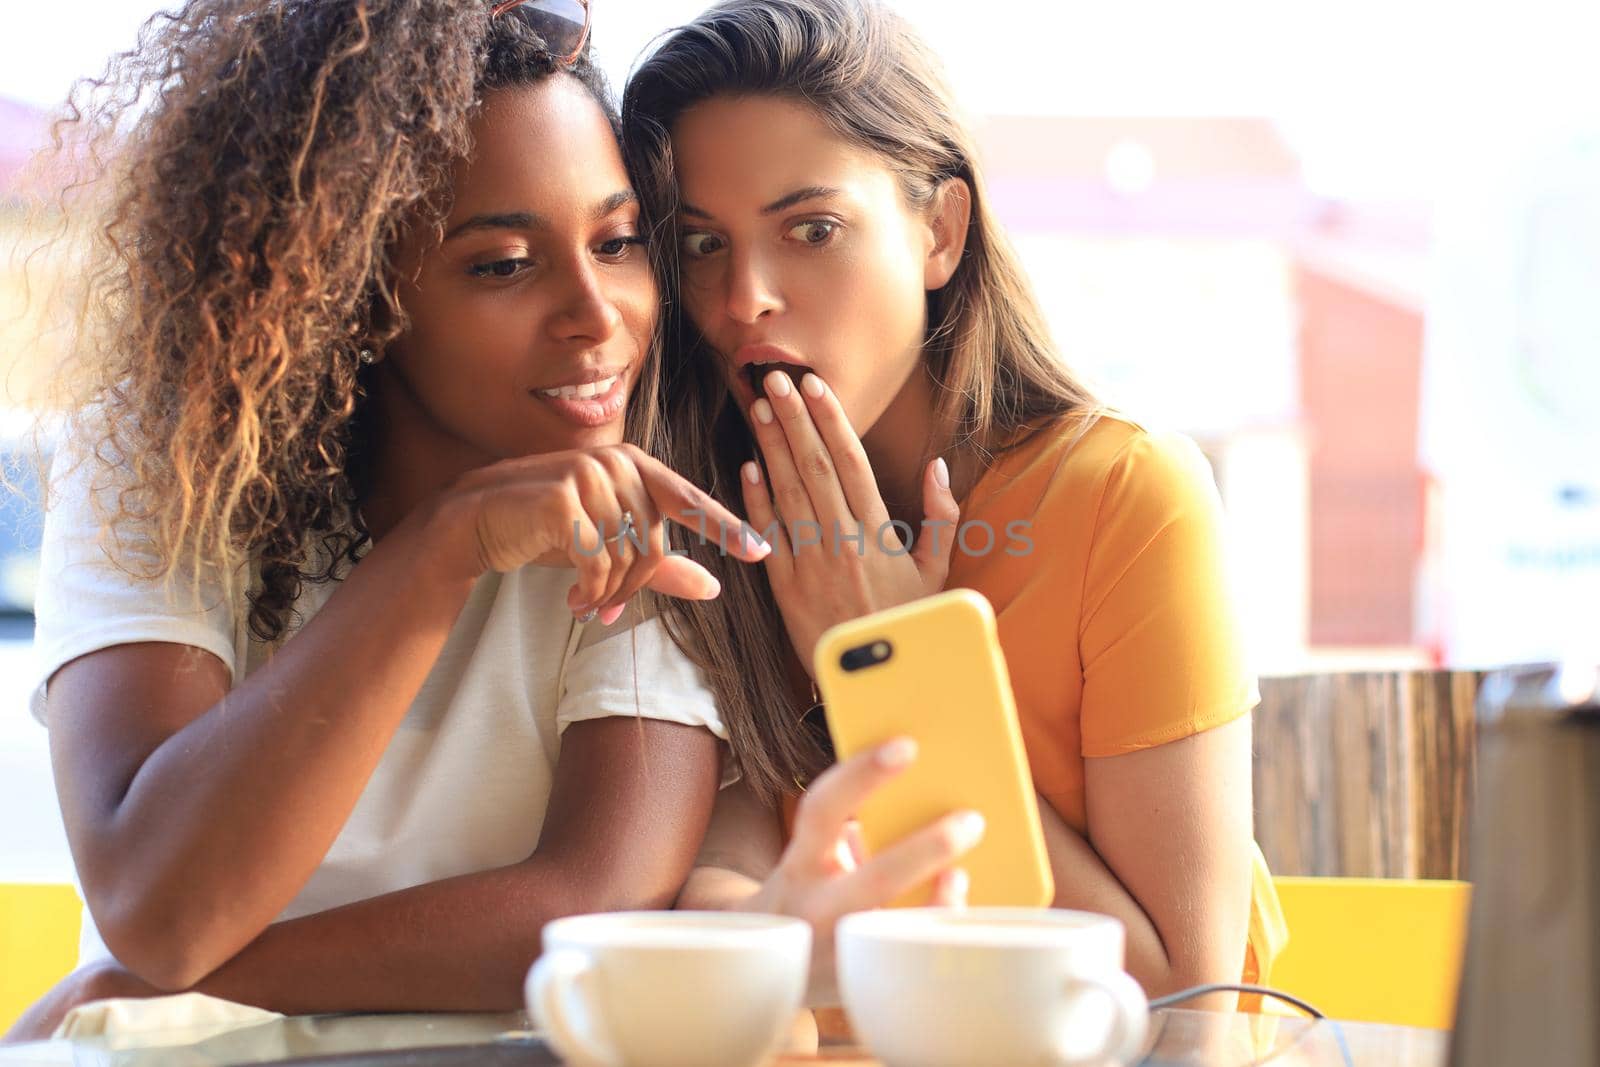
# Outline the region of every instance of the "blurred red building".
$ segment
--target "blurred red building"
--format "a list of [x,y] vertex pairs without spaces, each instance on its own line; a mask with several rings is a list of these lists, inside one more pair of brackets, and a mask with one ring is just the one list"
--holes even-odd
[[1423,536],[1424,486],[1417,459],[1425,265],[1429,239],[1426,212],[1411,206],[1334,203],[1308,189],[1292,147],[1269,120],[1249,118],[1130,118],[996,117],[981,127],[992,201],[1024,254],[1069,359],[1105,383],[1112,401],[1193,434],[1212,456],[1241,550],[1245,599],[1270,666],[1332,648],[1412,648],[1417,634],[1416,586]]

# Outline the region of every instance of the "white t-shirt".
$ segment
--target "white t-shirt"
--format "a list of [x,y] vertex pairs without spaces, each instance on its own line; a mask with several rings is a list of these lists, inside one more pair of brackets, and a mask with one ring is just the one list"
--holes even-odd
[[[526,859],[538,842],[563,730],[573,722],[612,716],[639,716],[702,726],[727,738],[703,674],[670,640],[660,620],[632,612],[611,627],[577,624],[564,601],[574,570],[527,566],[509,574],[488,573],[476,582],[441,652],[337,839],[312,877],[280,918],[306,915],[403,888]],[[36,610],[37,684],[31,697],[32,714],[48,726],[47,680],[66,662],[92,651],[124,643],[158,641],[189,645],[212,653],[228,667],[235,685],[265,662],[270,650],[250,634],[243,592],[226,604],[217,581],[142,581],[110,561],[89,492],[110,493],[105,466],[85,462],[56,482],[44,532]],[[339,588],[336,582],[304,584],[288,640]],[[109,955],[86,910],[80,954],[84,961]],[[134,557],[125,544],[118,558]]]

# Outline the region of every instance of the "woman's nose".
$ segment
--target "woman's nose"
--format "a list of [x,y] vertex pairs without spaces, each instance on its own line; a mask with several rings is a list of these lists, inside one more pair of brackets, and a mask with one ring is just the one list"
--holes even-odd
[[769,266],[754,255],[746,253],[730,255],[726,283],[726,302],[728,315],[740,323],[753,324],[779,310],[782,304],[777,285]]
[[563,340],[573,339],[597,342],[610,338],[622,325],[622,316],[611,288],[617,281],[603,278],[592,264],[581,264],[572,274],[573,281],[552,324],[553,332]]

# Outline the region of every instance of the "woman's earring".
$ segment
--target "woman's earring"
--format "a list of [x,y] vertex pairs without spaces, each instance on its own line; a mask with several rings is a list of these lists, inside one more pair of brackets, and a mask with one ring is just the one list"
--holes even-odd
[[371,365],[377,363],[377,357],[375,353],[371,348],[363,347],[358,351],[358,361],[364,365]]

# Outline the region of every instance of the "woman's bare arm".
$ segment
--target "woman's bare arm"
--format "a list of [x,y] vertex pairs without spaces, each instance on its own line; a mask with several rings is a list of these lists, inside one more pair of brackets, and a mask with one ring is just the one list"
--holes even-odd
[[554,918],[579,912],[669,907],[683,884],[710,817],[719,775],[718,741],[705,729],[657,720],[616,717],[576,723],[566,731],[539,846],[525,862],[403,890],[320,914],[276,924],[196,987],[203,992],[292,1014],[355,1011],[505,1011],[521,1007],[521,980],[539,951],[542,926]]
[[[52,756],[68,837],[90,909],[112,952],[142,978],[161,988],[187,988],[258,937],[306,883],[345,823],[392,736],[434,663],[476,578],[487,570],[510,571],[529,564],[571,566],[578,572],[571,603],[619,606],[641,588],[697,599],[716,595],[716,582],[697,563],[665,554],[658,529],[630,559],[581,551],[581,528],[594,529],[592,515],[648,499],[654,528],[666,518],[698,528],[709,517],[728,530],[739,520],[684,479],[630,445],[526,456],[471,471],[402,519],[344,579],[315,617],[266,663],[229,692],[225,668],[213,657],[176,644],[140,644],[103,649],[65,664],[49,683]],[[742,538],[735,550],[747,561],[761,558],[768,546]]]
[[130,969],[160,988],[184,989],[215,969],[261,933],[303,887],[335,839],[435,660],[471,588],[471,579],[430,564],[437,530],[431,515],[417,514],[400,525],[365,557],[302,632],[230,693],[226,666],[208,653],[177,644],[147,643],[111,647],[77,658],[55,673],[48,690],[52,760],[67,833],[86,900],[108,947]]
[[[1127,930],[1127,969],[1151,997],[1203,983],[1240,981],[1249,917],[1252,866],[1251,739],[1249,715],[1229,724],[1133,754],[1086,760],[1087,841],[1041,802],[1041,814],[1056,885],[1055,906],[1111,914],[1122,920]],[[1218,1009],[1232,1009],[1236,997],[1221,993],[1197,1004]]]
[[688,910],[731,910],[749,901],[776,866],[783,849],[783,833],[778,813],[755,797],[741,780],[720,791],[705,837],[676,906]]
[[[665,907],[679,890],[709,816],[718,777],[718,746],[705,730],[674,723],[618,717],[577,723],[566,731],[540,844],[525,862],[416,887],[273,926],[196,987],[200,991],[285,1012],[507,1010],[518,1006],[521,978],[538,951],[541,927],[550,919],[578,910]],[[157,996],[163,991],[107,960],[72,973],[24,1013],[3,1041],[41,1040],[49,1036],[71,1008],[98,998]]]

